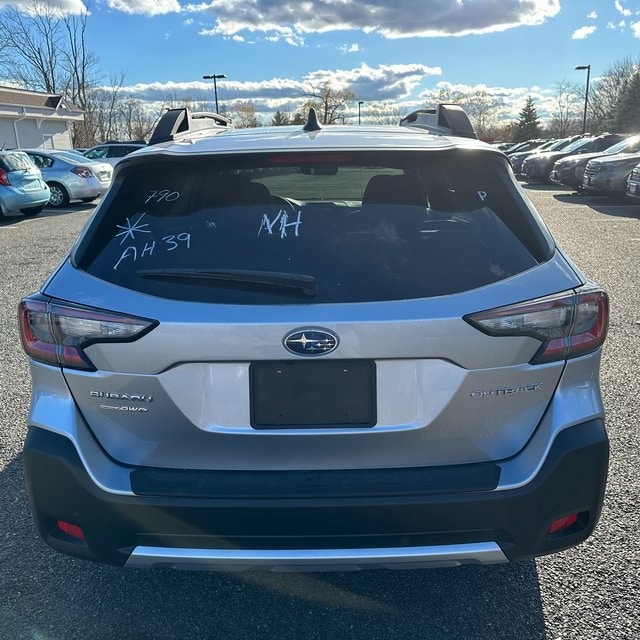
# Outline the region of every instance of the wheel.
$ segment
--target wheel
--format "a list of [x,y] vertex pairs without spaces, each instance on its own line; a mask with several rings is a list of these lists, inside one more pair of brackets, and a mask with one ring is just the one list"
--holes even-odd
[[58,183],[52,182],[47,184],[50,188],[51,193],[49,202],[49,206],[56,208],[65,207],[69,202],[69,197],[68,193],[64,187]]
[[41,213],[44,207],[44,205],[40,205],[40,206],[28,208],[21,209],[21,212],[24,216],[29,217],[35,216]]

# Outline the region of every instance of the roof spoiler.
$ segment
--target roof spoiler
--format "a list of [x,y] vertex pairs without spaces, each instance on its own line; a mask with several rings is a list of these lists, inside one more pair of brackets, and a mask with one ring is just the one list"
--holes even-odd
[[440,104],[433,108],[420,109],[413,112],[401,119],[400,126],[407,126],[425,129],[436,135],[443,135],[456,136],[477,139],[477,136],[467,115],[461,106],[456,104]]
[[209,112],[192,112],[187,108],[174,108],[166,111],[159,120],[148,143],[150,145],[177,140],[197,134],[206,135],[207,132],[222,131],[232,128],[232,121],[220,114]]

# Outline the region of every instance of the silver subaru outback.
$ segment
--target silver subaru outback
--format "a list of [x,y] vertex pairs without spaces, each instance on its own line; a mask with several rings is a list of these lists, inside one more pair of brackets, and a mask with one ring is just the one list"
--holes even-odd
[[608,446],[599,382],[600,358],[608,321],[607,293],[585,278],[558,246],[514,179],[506,155],[475,139],[463,111],[450,105],[412,113],[396,127],[320,126],[312,115],[305,126],[234,130],[205,115],[172,109],[160,121],[149,146],[119,161],[112,185],[64,261],[40,288],[18,305],[21,336],[34,380],[23,466],[38,533],[54,549],[73,556],[122,566],[225,569],[342,570],[370,567],[412,568],[501,563],[555,552],[583,542],[593,531],[601,510],[608,465]]

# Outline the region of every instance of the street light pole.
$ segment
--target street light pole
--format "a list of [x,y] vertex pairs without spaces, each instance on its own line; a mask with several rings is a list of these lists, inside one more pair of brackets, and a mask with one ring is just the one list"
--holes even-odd
[[586,128],[587,112],[589,91],[590,69],[590,65],[580,65],[575,67],[575,70],[586,70],[587,72],[586,83],[585,98],[583,120],[583,136],[586,132]]
[[214,87],[214,91],[215,103],[216,113],[219,113],[218,99],[217,92],[217,82],[216,84],[217,79],[223,79],[227,76],[223,74],[212,74],[210,75],[204,75],[202,79],[213,79]]
[[364,103],[363,101],[359,101],[358,104],[358,125],[362,124],[361,123],[361,107]]

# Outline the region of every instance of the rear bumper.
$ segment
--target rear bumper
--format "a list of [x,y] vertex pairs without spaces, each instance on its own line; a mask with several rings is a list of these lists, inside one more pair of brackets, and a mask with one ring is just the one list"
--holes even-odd
[[0,205],[5,212],[10,213],[18,212],[22,209],[27,208],[31,208],[45,205],[49,202],[50,194],[48,189],[44,190],[41,189],[34,192],[23,192],[14,188],[5,188],[0,201]]
[[[599,518],[606,482],[609,446],[602,419],[594,419],[559,432],[536,476],[526,485],[503,490],[487,488],[486,479],[473,488],[473,478],[481,479],[482,473],[467,475],[469,465],[458,468],[466,480],[458,487],[452,479],[455,467],[442,476],[435,470],[431,481],[417,487],[415,478],[429,477],[429,470],[419,470],[406,488],[395,482],[380,489],[380,470],[350,472],[346,488],[327,475],[327,483],[320,485],[300,474],[294,491],[284,492],[281,473],[273,472],[274,492],[269,491],[269,478],[261,478],[261,490],[212,489],[211,472],[194,472],[192,488],[181,480],[173,489],[165,481],[165,496],[138,487],[138,495],[114,495],[97,486],[86,471],[71,439],[37,427],[31,427],[24,448],[25,475],[34,516],[41,536],[53,548],[70,555],[112,564],[142,567],[212,568],[225,570],[255,568],[307,570],[340,570],[369,567],[408,568],[513,561],[550,553],[579,544],[591,534]],[[556,518],[578,513],[578,522],[558,533],[548,535],[549,526]],[[59,520],[81,527],[85,537],[82,541],[61,531],[56,524]],[[241,487],[243,473],[250,484],[256,480],[251,472],[237,472],[234,486]],[[135,474],[136,469],[117,465],[123,473]],[[105,455],[104,464],[116,465]],[[313,489],[305,491],[307,480]]]
[[91,179],[83,179],[83,183],[79,181],[77,184],[68,185],[69,196],[71,200],[89,198],[95,198],[100,196],[104,193],[105,189],[96,178]]

